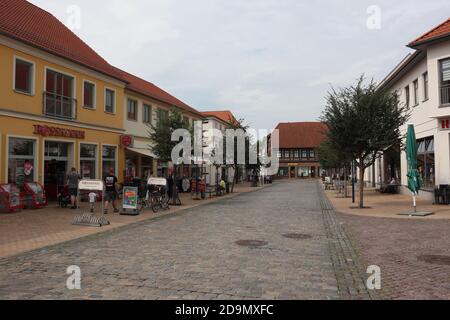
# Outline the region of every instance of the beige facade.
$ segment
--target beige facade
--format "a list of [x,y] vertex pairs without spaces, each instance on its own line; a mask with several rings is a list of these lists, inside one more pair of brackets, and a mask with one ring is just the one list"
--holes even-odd
[[[149,137],[150,124],[157,126],[160,111],[169,113],[174,107],[151,97],[126,89],[124,101],[125,108],[124,121],[125,134],[133,137],[133,145],[127,148],[125,158],[125,175],[129,175],[142,178],[147,178],[151,172],[154,176],[167,176],[170,163],[163,162],[159,160],[152,150],[152,142]],[[180,108],[175,108],[182,113],[183,117],[187,117],[190,125],[193,125],[194,121],[201,120],[200,116]],[[135,105],[134,117],[130,114],[129,105]]]

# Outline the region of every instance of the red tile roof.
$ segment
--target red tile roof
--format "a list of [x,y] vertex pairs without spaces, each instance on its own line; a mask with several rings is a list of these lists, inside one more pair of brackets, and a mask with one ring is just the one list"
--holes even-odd
[[131,74],[125,71],[115,68],[115,69],[128,83],[126,88],[130,90],[144,95],[157,100],[190,112],[202,117],[202,114],[198,111],[170,94],[152,83]]
[[113,67],[55,17],[42,9],[24,0],[0,0],[0,34],[9,37],[53,54],[67,59],[112,77],[122,80]]
[[315,148],[319,147],[326,138],[327,127],[324,123],[316,122],[295,122],[293,123],[281,123],[275,128],[279,130],[279,148],[282,149],[309,148]]
[[215,117],[227,123],[236,126],[234,125],[239,125],[239,123],[234,116],[231,111],[225,110],[227,111],[210,111],[200,112],[206,117]]
[[421,44],[434,40],[447,36],[450,36],[450,17],[449,19],[442,23],[438,26],[434,28],[415,40],[408,45],[410,47],[415,47]]

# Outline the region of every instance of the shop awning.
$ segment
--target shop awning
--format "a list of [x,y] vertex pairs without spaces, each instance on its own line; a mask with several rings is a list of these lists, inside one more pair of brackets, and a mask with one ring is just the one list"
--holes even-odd
[[157,156],[148,149],[144,148],[134,148],[128,147],[127,150],[143,155],[148,157],[155,158],[156,160]]

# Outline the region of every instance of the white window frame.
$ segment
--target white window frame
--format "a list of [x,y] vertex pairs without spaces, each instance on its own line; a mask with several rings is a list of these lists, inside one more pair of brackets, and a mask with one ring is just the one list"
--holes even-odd
[[412,82],[414,98],[414,107],[419,105],[419,82],[418,78]]
[[[143,103],[142,112],[142,122],[145,124],[151,124],[153,121],[153,107],[152,105],[147,103]],[[149,121],[146,121],[145,116],[145,110],[147,106],[149,109],[149,117],[150,117]]]
[[[13,60],[13,77],[12,88],[14,92],[31,96],[35,96],[35,86],[36,68],[36,64],[35,62],[20,56],[14,55]],[[18,60],[31,64],[32,73],[31,78],[31,92],[26,92],[15,88],[16,80],[16,64],[17,60]]]
[[[99,150],[99,143],[86,141],[83,141],[78,143],[78,165],[80,176],[81,174],[82,169],[81,166],[81,161],[84,160],[88,160],[87,158],[83,158],[82,160],[81,153],[81,145],[95,145],[96,147],[95,166],[95,179],[98,179],[99,175]],[[92,160],[92,159],[88,159],[90,160]]]
[[[96,93],[97,95],[97,87],[96,83],[85,79],[83,79],[82,84],[82,92],[83,108],[91,110],[96,110],[97,104]],[[85,99],[85,82],[94,86],[93,95],[93,106],[86,106],[84,99]]]
[[[126,103],[126,119],[129,121],[138,122],[139,118],[139,100],[134,98],[128,97],[127,96]],[[136,103],[135,106],[136,107],[135,112],[135,119],[129,118],[129,114],[128,110],[129,102],[132,101]]]
[[[108,114],[116,114],[117,108],[117,91],[114,89],[109,87],[105,87],[104,90],[104,112]],[[114,92],[114,99],[113,108],[113,112],[106,110],[106,104],[107,100],[106,99],[106,95],[108,90]]]
[[6,158],[5,165],[5,183],[7,183],[9,178],[8,169],[9,171],[9,152],[10,138],[14,138],[21,139],[31,140],[35,141],[34,148],[34,172],[33,181],[38,181],[38,175],[37,177],[39,165],[38,161],[39,161],[38,153],[39,147],[39,139],[35,137],[31,136],[13,135],[6,135],[6,149],[5,160]]
[[[44,89],[46,93],[47,91],[47,86],[46,88],[47,82],[47,71],[53,71],[53,72],[62,74],[72,78],[73,79],[72,88],[72,99],[77,100],[77,79],[75,75],[62,71],[52,67],[45,66],[44,69]],[[74,105],[75,109],[76,107],[76,102]]]
[[446,57],[446,58],[441,59],[438,61],[439,79],[439,105],[442,106],[446,106],[446,107],[450,105],[449,103],[443,103],[442,100],[443,100],[442,93],[442,89],[443,85],[442,80],[443,71],[442,64],[444,61],[449,61],[450,63],[450,57]]
[[405,95],[405,103],[407,107],[410,107],[411,105],[411,92],[409,84],[407,86],[406,85],[404,89]]
[[[422,74],[422,81],[424,88],[423,90],[424,94],[424,102],[429,100],[429,76],[428,71],[427,71]],[[426,82],[425,80],[426,78]]]

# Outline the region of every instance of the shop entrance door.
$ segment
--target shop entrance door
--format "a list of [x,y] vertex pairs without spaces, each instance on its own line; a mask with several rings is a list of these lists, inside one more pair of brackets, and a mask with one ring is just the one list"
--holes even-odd
[[66,183],[66,178],[71,166],[73,166],[73,163],[69,163],[69,154],[72,152],[71,143],[58,142],[50,141],[46,141],[44,149],[44,186],[47,197],[50,201],[55,201],[59,192],[63,189]]
[[296,167],[290,167],[290,169],[289,178],[292,179],[296,178]]
[[311,176],[310,174],[311,178],[315,178],[316,176],[316,168],[317,167],[313,166],[311,168]]

